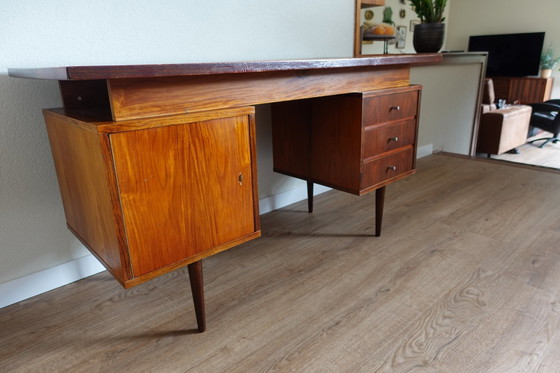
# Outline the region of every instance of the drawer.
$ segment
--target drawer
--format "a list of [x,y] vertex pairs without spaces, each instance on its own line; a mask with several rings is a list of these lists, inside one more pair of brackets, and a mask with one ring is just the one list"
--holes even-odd
[[416,133],[416,120],[415,119],[393,124],[378,126],[371,126],[366,128],[364,132],[363,157],[365,159],[382,154],[382,153],[402,147],[414,144]]
[[364,98],[363,107],[363,123],[365,126],[375,124],[391,121],[395,121],[407,118],[415,117],[417,112],[418,91],[412,91]]
[[360,189],[365,189],[412,170],[413,169],[414,155],[414,148],[411,147],[407,149],[376,160],[363,164],[363,171]]

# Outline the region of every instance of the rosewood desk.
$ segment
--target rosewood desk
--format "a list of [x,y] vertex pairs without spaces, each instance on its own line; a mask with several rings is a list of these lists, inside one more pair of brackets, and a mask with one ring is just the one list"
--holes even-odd
[[155,65],[66,67],[29,69],[9,69],[9,75],[15,77],[58,80],[64,107],[44,112],[68,227],[124,287],[128,288],[188,264],[199,332],[206,330],[201,259],[260,236],[256,166],[254,105],[272,103],[274,170],[306,180],[308,184],[310,213],[313,207],[312,194],[314,182],[359,195],[376,190],[376,235],[380,235],[385,185],[414,173],[420,91],[420,86],[410,85],[409,72],[412,64],[441,62],[441,54],[415,54],[411,55],[388,55],[360,58]]

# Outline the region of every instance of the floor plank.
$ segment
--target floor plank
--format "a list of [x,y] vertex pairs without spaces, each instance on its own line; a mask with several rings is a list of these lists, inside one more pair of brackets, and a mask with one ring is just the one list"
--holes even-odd
[[262,216],[263,237],[204,260],[208,331],[196,334],[196,322],[185,268],[125,291],[105,272],[0,310],[0,372],[101,372],[116,371],[155,372],[558,372],[560,361],[560,209],[550,207],[560,205],[560,175],[486,161],[436,155],[418,161],[418,174],[388,186],[382,237],[374,237],[374,194],[358,197],[334,191],[316,197],[314,214],[307,214],[305,201]]

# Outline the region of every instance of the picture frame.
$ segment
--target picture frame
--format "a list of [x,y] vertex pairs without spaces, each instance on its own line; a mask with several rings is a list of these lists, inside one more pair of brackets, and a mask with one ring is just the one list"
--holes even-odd
[[414,32],[414,27],[422,22],[419,21],[421,20],[411,20],[410,23],[410,32]]
[[398,26],[397,29],[398,34],[400,34],[400,36],[398,39],[396,46],[396,48],[400,49],[404,49],[406,44],[406,40],[407,28],[406,26]]

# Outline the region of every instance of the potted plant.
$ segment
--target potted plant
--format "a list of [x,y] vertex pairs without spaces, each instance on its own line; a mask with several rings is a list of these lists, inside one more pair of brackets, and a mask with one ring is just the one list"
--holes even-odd
[[548,47],[545,51],[542,52],[540,60],[541,78],[550,78],[552,70],[555,66],[560,60],[560,58],[554,56],[554,50],[552,47]]
[[414,27],[413,46],[418,53],[434,53],[439,51],[443,45],[445,29],[444,18],[443,14],[448,0],[410,0],[411,5],[421,21],[422,22]]

